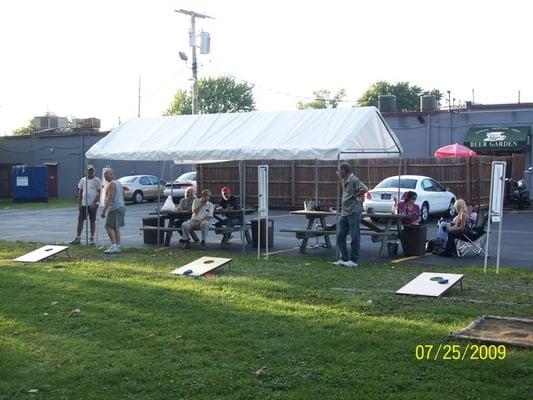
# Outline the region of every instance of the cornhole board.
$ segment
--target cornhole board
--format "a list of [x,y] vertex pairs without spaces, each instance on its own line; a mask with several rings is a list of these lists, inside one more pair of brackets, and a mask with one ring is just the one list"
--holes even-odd
[[[460,283],[462,290],[462,280],[464,276],[463,274],[435,273],[423,272],[397,291],[396,294],[424,296],[435,297],[439,297],[452,287],[458,283]],[[447,279],[448,283],[439,283],[439,278]]]
[[[171,271],[171,274],[177,275],[198,277],[223,266],[231,263],[232,259],[227,258],[209,257],[202,257],[194,261],[181,267]],[[188,274],[184,273],[189,270],[193,271]]]
[[68,249],[70,246],[51,245],[47,245],[28,253],[21,256],[12,261],[31,263],[39,262],[51,257],[64,251]]

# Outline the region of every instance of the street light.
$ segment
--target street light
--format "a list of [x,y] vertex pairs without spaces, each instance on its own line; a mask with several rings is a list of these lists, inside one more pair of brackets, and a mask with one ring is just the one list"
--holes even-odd
[[[192,114],[198,114],[199,109],[198,82],[198,70],[196,48],[198,47],[196,44],[196,29],[195,31],[196,18],[204,18],[215,19],[207,15],[188,10],[180,9],[174,11],[190,16],[191,20],[191,29],[189,33],[189,44],[192,49],[192,78],[193,82]],[[208,54],[210,49],[210,35],[206,32],[202,32],[200,36],[201,40],[200,49],[200,54]],[[180,59],[186,62],[189,59],[185,53],[180,51],[179,53]]]

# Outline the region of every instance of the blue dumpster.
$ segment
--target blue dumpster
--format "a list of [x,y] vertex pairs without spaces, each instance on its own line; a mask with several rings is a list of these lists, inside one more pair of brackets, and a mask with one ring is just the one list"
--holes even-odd
[[16,165],[12,167],[12,196],[14,202],[48,202],[48,174],[47,167],[45,166],[30,167],[22,165]]

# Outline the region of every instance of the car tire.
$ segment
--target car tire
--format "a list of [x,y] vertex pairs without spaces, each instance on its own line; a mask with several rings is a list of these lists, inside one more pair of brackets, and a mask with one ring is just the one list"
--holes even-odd
[[454,207],[455,201],[456,200],[452,198],[449,205],[448,209],[447,214],[450,218],[454,218],[456,215],[456,211]]
[[421,211],[421,223],[427,223],[429,219],[429,206],[427,202],[425,202],[422,204]]
[[132,200],[134,204],[139,204],[143,202],[143,193],[140,191],[135,191],[132,197]]

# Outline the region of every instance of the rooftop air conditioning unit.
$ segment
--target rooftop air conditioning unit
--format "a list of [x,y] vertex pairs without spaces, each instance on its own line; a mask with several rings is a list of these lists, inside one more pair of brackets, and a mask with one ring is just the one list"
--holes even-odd
[[437,97],[434,95],[424,95],[420,96],[420,111],[423,112],[432,112],[437,110],[438,108],[438,104]]
[[72,120],[72,128],[77,129],[99,129],[101,125],[100,119],[94,118],[88,118],[82,119],[76,118]]
[[378,95],[378,108],[380,112],[397,112],[397,108],[396,95],[386,94],[384,95]]

